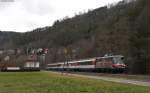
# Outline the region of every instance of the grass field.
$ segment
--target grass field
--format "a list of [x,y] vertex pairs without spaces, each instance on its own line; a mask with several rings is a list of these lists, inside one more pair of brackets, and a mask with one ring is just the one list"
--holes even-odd
[[57,74],[55,74],[48,72],[11,72],[8,72],[4,73],[0,73],[0,93],[150,93],[150,88],[146,87],[136,86],[134,85],[122,84],[110,82],[100,80],[96,80],[85,78],[79,78],[70,76],[66,76]]

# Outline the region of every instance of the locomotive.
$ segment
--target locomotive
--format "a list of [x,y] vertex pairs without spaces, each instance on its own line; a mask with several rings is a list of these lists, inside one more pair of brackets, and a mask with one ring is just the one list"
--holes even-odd
[[125,71],[126,67],[125,63],[124,62],[124,56],[120,55],[113,55],[109,56],[110,55],[102,57],[97,57],[88,59],[84,59],[71,61],[61,62],[57,63],[47,64],[47,65],[46,69],[49,70],[65,71],[89,71],[94,72],[92,71],[101,72],[113,72],[111,73],[117,72],[121,73]]

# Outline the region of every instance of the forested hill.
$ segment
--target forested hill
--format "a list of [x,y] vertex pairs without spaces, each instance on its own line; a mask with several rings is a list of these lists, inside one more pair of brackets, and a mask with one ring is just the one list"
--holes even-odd
[[0,49],[5,49],[14,48],[15,47],[13,43],[15,41],[12,40],[13,36],[16,36],[21,33],[11,32],[10,31],[4,32],[0,31]]
[[55,21],[53,25],[48,27],[36,29],[30,32],[22,33],[4,32],[0,32],[0,38],[1,48],[13,48],[17,47],[18,48],[31,47],[35,48],[40,47],[45,47],[49,48],[48,62],[57,62],[65,60],[64,53],[64,48],[67,48],[69,57],[70,56],[71,59],[88,58],[90,57],[101,56],[107,53],[120,54],[125,55],[126,59],[126,63],[128,64],[128,70],[133,73],[150,73],[150,0],[131,0],[131,2],[127,2],[130,0],[123,0],[117,4],[103,7],[90,11],[87,13],[82,13],[72,18],[63,18],[65,19]]

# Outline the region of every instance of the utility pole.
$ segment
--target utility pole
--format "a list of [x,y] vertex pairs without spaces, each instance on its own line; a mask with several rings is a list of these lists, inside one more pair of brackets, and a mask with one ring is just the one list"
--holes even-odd
[[65,60],[63,65],[63,69],[61,70],[64,70],[64,71],[62,71],[62,75],[63,73],[65,70],[68,72],[68,70],[69,62],[68,64],[69,59],[68,61],[69,56],[68,58],[68,52],[67,48],[64,48]]

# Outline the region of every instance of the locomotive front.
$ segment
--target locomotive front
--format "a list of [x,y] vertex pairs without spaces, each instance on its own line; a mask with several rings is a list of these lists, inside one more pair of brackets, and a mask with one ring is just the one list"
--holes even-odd
[[114,56],[112,60],[113,64],[112,67],[117,68],[125,68],[126,66],[124,62],[124,56]]
[[113,56],[112,61],[112,68],[114,69],[122,72],[125,71],[126,67],[127,67],[124,62],[124,56],[119,55],[117,56]]

